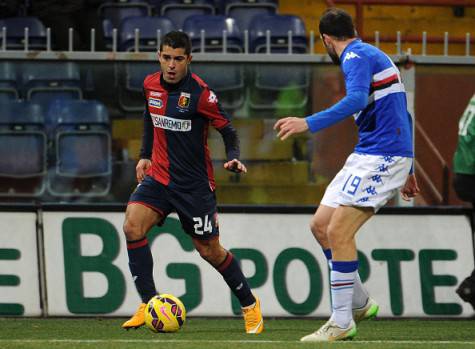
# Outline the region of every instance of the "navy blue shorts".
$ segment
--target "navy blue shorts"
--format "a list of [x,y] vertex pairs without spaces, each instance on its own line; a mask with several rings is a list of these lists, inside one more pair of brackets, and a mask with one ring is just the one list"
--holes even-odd
[[219,236],[219,231],[215,193],[208,188],[187,192],[171,189],[149,176],[147,176],[137,187],[130,197],[129,204],[134,203],[138,203],[148,207],[159,213],[163,216],[163,221],[172,211],[176,211],[185,232],[194,238],[201,239],[209,239]]

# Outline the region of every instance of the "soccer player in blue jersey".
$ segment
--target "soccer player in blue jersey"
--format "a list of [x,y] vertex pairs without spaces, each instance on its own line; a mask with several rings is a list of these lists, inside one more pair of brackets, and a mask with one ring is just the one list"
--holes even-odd
[[164,36],[160,46],[159,59],[161,71],[146,77],[144,83],[145,105],[143,143],[139,161],[136,167],[136,176],[139,184],[131,196],[127,206],[124,227],[131,273],[142,301],[135,314],[121,326],[126,329],[141,327],[144,323],[144,311],[146,303],[157,293],[153,277],[153,259],[146,235],[153,226],[162,223],[170,212],[176,211],[184,230],[192,239],[194,245],[201,257],[211,264],[221,275],[241,304],[247,333],[258,334],[264,329],[259,299],[253,295],[237,260],[220,244],[213,169],[207,144],[208,129],[210,125],[217,129],[224,141],[227,157],[224,168],[231,171],[246,173],[246,167],[239,160],[239,140],[228,116],[221,108],[216,95],[201,79],[189,70],[191,46],[189,37],[184,32],[174,31]]
[[317,331],[302,338],[302,341],[326,342],[349,339],[356,335],[356,322],[373,317],[377,314],[379,307],[363,287],[359,276],[355,236],[360,227],[381,207],[400,190],[403,199],[408,200],[418,194],[419,190],[413,170],[413,122],[406,105],[406,95],[399,71],[389,57],[377,48],[363,42],[357,38],[351,16],[341,9],[331,8],[324,12],[320,20],[319,29],[323,43],[333,62],[342,68],[346,86],[346,96],[332,107],[304,118],[289,117],[278,120],[274,127],[278,132],[278,137],[283,140],[294,134],[307,131],[316,132],[353,115],[358,128],[359,142],[341,170],[329,185],[311,222],[311,230],[322,248],[331,268],[331,282],[332,314],[329,320]]

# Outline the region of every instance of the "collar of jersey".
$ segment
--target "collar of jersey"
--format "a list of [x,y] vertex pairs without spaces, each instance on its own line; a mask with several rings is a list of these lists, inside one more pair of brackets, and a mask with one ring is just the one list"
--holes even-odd
[[167,82],[163,79],[163,74],[161,74],[160,79],[160,83],[163,88],[169,92],[175,91],[178,90],[186,84],[191,77],[191,72],[189,68],[188,71],[186,75],[184,76],[182,80],[175,84],[171,84]]
[[362,41],[361,39],[357,38],[357,39],[348,44],[343,51],[340,57],[340,58],[345,56],[347,50],[351,49],[350,48],[358,43],[361,43]]

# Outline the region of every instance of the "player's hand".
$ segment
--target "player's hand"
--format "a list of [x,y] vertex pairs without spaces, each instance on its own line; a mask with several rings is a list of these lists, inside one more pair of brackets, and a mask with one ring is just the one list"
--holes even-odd
[[138,183],[140,183],[144,180],[147,171],[151,166],[152,165],[151,160],[147,159],[140,159],[136,167],[136,178]]
[[414,174],[410,174],[412,175],[409,175],[403,188],[402,187],[400,191],[402,198],[406,201],[410,201],[410,199],[418,195],[420,191],[417,181],[416,177]]
[[274,126],[274,130],[278,130],[277,137],[282,140],[286,139],[293,134],[304,132],[308,130],[308,126],[306,120],[303,118],[291,117],[287,117],[277,121]]
[[224,164],[224,168],[229,171],[237,173],[247,173],[247,169],[244,164],[242,164],[239,160],[235,159],[229,161]]

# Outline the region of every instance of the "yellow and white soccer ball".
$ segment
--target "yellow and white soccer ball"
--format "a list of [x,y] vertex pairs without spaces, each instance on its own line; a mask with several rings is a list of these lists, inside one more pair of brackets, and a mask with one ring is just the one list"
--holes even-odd
[[177,332],[183,325],[186,318],[186,310],[182,302],[176,297],[170,294],[159,294],[150,299],[145,308],[145,324],[152,332]]

